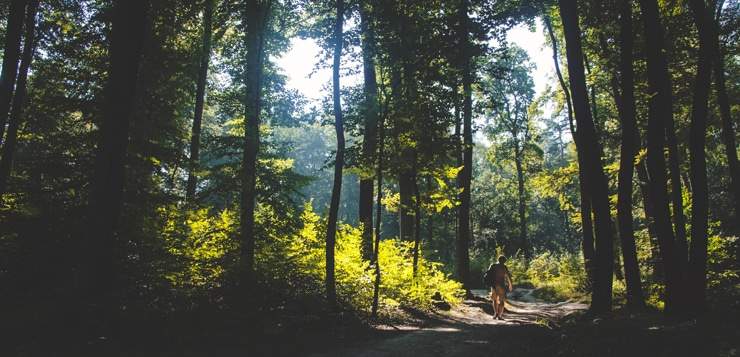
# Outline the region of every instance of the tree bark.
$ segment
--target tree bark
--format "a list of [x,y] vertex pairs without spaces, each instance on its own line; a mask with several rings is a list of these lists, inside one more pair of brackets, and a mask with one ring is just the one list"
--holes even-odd
[[377,313],[379,302],[379,289],[381,281],[381,269],[379,259],[379,249],[381,234],[382,193],[383,177],[383,165],[385,132],[384,121],[384,117],[380,117],[378,121],[379,143],[377,156],[376,160],[377,164],[376,174],[377,180],[376,217],[375,218],[375,240],[373,248],[372,262],[375,267],[375,274],[373,288],[373,298],[371,308],[371,315],[373,318],[377,317]]
[[11,173],[13,158],[17,141],[17,135],[22,121],[27,91],[27,84],[28,72],[32,62],[36,44],[35,36],[36,24],[36,17],[39,5],[39,0],[32,0],[28,3],[25,24],[24,46],[21,63],[18,75],[15,93],[12,100],[12,107],[10,115],[10,119],[5,141],[2,148],[2,158],[0,161],[0,197],[6,192],[8,181]]
[[421,229],[421,198],[418,185],[418,180],[414,180],[414,190],[415,200],[414,204],[415,224],[416,228],[414,234],[413,259],[412,264],[414,278],[417,276],[418,269],[418,265],[421,243],[421,237],[420,233]]
[[665,302],[666,306],[665,311],[669,314],[679,311],[682,307],[680,301],[682,292],[680,286],[682,284],[683,274],[679,260],[681,256],[677,248],[671,224],[667,183],[666,165],[664,155],[667,122],[672,115],[671,94],[671,83],[665,56],[663,52],[664,30],[661,24],[656,0],[640,0],[646,41],[647,69],[649,93],[653,93],[650,98],[649,105],[647,137],[647,168],[649,176],[648,186],[654,214],[655,226],[666,278]]
[[362,251],[363,259],[370,260],[373,253],[373,234],[372,230],[373,222],[373,177],[369,174],[375,161],[378,120],[378,93],[375,68],[375,37],[371,22],[372,3],[364,0],[360,5],[362,46],[364,84],[364,102],[363,106],[364,116],[364,131],[362,148],[363,164],[363,169],[360,180],[359,209],[359,220],[362,225]]
[[260,146],[259,128],[260,124],[264,47],[264,30],[270,10],[271,1],[264,2],[259,0],[247,0],[245,12],[246,30],[245,38],[247,50],[245,101],[245,127],[244,148],[241,174],[242,178],[241,207],[240,218],[241,226],[240,239],[241,243],[240,262],[240,275],[242,293],[249,293],[256,282],[254,266],[255,242],[255,228],[256,180],[256,164]]
[[[740,164],[738,164],[737,147],[735,139],[735,129],[730,106],[726,87],[725,72],[725,58],[720,46],[718,21],[712,20],[709,25],[711,28],[710,49],[714,60],[712,64],[713,69],[715,90],[717,94],[717,101],[719,105],[722,128],[722,137],[728,162],[731,181],[731,185],[730,190],[734,197],[734,222],[736,234],[740,234]],[[718,17],[722,6],[718,6]]]
[[545,25],[552,43],[553,53],[553,59],[557,76],[566,100],[569,126],[577,152],[577,159],[579,167],[579,173],[580,209],[582,225],[582,252],[584,259],[584,267],[586,271],[589,285],[593,284],[594,278],[594,270],[595,257],[593,227],[591,213],[591,202],[586,187],[586,180],[583,150],[579,147],[578,138],[574,121],[572,103],[570,92],[561,72],[558,57],[558,47],[556,38],[549,18],[545,15],[544,19]]
[[16,81],[20,51],[20,43],[23,30],[24,11],[28,0],[10,0],[9,15],[7,21],[2,68],[0,74],[0,143],[2,143],[8,119],[11,102]]
[[617,92],[618,88],[615,88],[615,94],[619,93],[619,98],[617,106],[622,125],[620,159],[618,179],[618,196],[617,211],[619,232],[627,291],[627,302],[629,306],[640,308],[644,306],[644,298],[641,284],[639,267],[637,258],[633,224],[632,205],[633,180],[634,172],[634,161],[638,151],[639,135],[636,119],[634,88],[632,17],[632,0],[621,0],[619,4],[620,10],[620,59],[621,91]]
[[638,163],[636,168],[640,185],[640,190],[643,203],[643,208],[649,237],[651,254],[651,263],[653,268],[652,277],[655,281],[662,281],[664,278],[664,274],[662,261],[659,250],[653,209],[652,205],[652,201],[649,196],[649,187],[648,183],[649,179],[648,174],[647,167],[644,159]]
[[125,173],[125,162],[131,117],[133,110],[146,23],[149,1],[145,0],[119,0],[113,2],[110,42],[110,63],[102,121],[100,127],[95,168],[89,207],[88,226],[89,230],[85,244],[87,253],[84,282],[89,298],[94,299],[107,296],[118,281],[120,277],[116,268],[116,232],[121,211]]
[[608,182],[603,170],[601,159],[601,149],[596,137],[594,122],[591,116],[584,72],[583,59],[577,9],[575,1],[569,0],[559,0],[559,6],[564,28],[570,80],[570,86],[578,129],[577,135],[580,146],[578,151],[583,151],[586,177],[586,188],[590,195],[595,220],[596,242],[596,268],[591,309],[598,314],[611,310],[612,300],[612,280],[614,259],[613,244],[613,227],[610,214]]
[[327,227],[326,244],[326,294],[328,302],[332,307],[336,305],[335,262],[334,260],[336,237],[337,221],[342,182],[342,176],[344,161],[345,140],[343,128],[343,121],[341,105],[340,88],[340,67],[342,50],[343,32],[344,0],[337,0],[336,5],[336,16],[333,35],[334,44],[333,61],[333,105],[335,120],[335,127],[337,139],[337,147],[334,171],[334,179]]
[[473,146],[472,137],[472,90],[471,53],[468,24],[468,5],[467,0],[462,0],[460,10],[460,33],[462,61],[463,109],[462,113],[463,119],[463,167],[459,174],[462,191],[459,196],[460,206],[458,220],[458,232],[456,250],[457,275],[465,290],[469,292],[469,266],[470,214],[472,163]]
[[213,5],[213,0],[205,0],[205,4],[203,24],[202,51],[198,76],[196,91],[194,114],[191,137],[188,178],[186,186],[186,202],[192,202],[195,196],[197,181],[198,180],[197,173],[199,169],[200,157],[200,143],[201,127],[203,112],[208,70],[211,51],[212,27]]
[[526,258],[530,258],[530,251],[528,243],[527,232],[526,209],[525,184],[525,176],[523,167],[522,148],[515,148],[515,165],[517,173],[518,199],[518,205],[520,237],[519,238],[522,251]]
[[703,0],[690,0],[689,5],[698,30],[699,38],[698,67],[694,87],[694,92],[691,116],[690,143],[690,173],[692,185],[691,245],[689,268],[688,272],[691,296],[689,296],[691,305],[702,309],[705,305],[707,255],[708,203],[708,191],[705,148],[708,110],[708,101],[711,82],[711,41],[712,37],[711,24],[711,19]]

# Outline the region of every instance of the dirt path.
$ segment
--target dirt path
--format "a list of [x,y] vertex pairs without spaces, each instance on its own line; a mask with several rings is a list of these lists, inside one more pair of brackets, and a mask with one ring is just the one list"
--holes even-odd
[[490,356],[504,352],[507,356],[530,355],[552,355],[554,347],[560,336],[554,327],[559,319],[567,315],[588,308],[583,304],[568,302],[554,304],[535,301],[531,289],[516,289],[511,294],[513,298],[507,306],[504,321],[492,319],[493,310],[486,291],[481,290],[473,291],[477,298],[468,300],[451,311],[434,315],[428,325],[420,328],[400,327],[381,329],[377,337],[353,346],[344,346],[340,349],[312,356]]

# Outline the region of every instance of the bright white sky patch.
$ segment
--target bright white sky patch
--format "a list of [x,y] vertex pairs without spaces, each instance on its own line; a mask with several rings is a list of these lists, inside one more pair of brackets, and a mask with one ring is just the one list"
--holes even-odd
[[[320,49],[315,40],[309,39],[292,38],[291,43],[291,49],[276,61],[288,79],[287,86],[298,91],[312,101],[317,101],[329,94],[331,79],[331,68],[316,68],[319,61]],[[536,67],[532,75],[534,80],[536,94],[542,93],[554,70],[550,49],[545,45],[542,25],[538,22],[536,32],[530,32],[526,26],[520,25],[513,28],[507,35],[509,42],[517,45],[525,50]],[[343,87],[358,83],[361,79],[361,75],[343,76],[341,82]]]

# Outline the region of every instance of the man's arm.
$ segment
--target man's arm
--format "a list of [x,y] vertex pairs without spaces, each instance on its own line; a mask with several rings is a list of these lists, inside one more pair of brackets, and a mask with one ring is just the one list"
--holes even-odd
[[513,290],[513,286],[512,283],[513,279],[511,274],[509,270],[507,268],[507,280],[508,282],[509,290]]

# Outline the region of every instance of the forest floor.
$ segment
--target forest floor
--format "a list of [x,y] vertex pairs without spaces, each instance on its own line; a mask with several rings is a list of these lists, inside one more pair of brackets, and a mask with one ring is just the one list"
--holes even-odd
[[250,318],[229,312],[205,312],[199,316],[191,314],[181,318],[135,317],[119,326],[122,334],[83,339],[75,332],[77,319],[72,315],[61,316],[54,325],[38,323],[52,310],[34,312],[40,317],[32,318],[24,311],[17,312],[27,318],[15,319],[19,324],[0,323],[0,356],[310,356],[319,357],[352,356],[605,356],[740,356],[740,321],[737,309],[725,306],[724,311],[709,311],[696,320],[668,321],[660,311],[646,310],[636,313],[619,307],[609,316],[596,318],[587,313],[587,305],[573,301],[555,303],[536,300],[532,289],[515,289],[511,294],[503,321],[493,319],[493,309],[486,290],[473,290],[475,296],[450,309],[427,312],[405,309],[402,318],[371,325],[347,313],[338,313],[333,321],[319,318],[317,314],[308,313],[305,306],[289,304],[283,310],[270,312],[260,319]]
[[317,357],[351,356],[570,356],[739,356],[740,331],[737,319],[719,314],[708,314],[700,319],[678,322],[667,321],[658,311],[646,311],[635,314],[622,309],[605,318],[594,318],[587,313],[588,306],[582,303],[570,301],[555,303],[540,301],[533,297],[533,289],[515,289],[510,295],[503,321],[493,319],[493,309],[486,290],[473,291],[475,296],[449,311],[418,315],[421,324],[410,326],[375,326],[376,333],[364,339],[309,355]]
[[538,301],[532,296],[533,289],[516,289],[510,294],[503,320],[493,320],[493,309],[487,290],[473,290],[474,297],[448,311],[438,312],[419,316],[422,325],[412,326],[405,325],[397,326],[381,325],[375,327],[379,331],[376,337],[348,346],[311,355],[314,356],[406,356],[410,355],[425,356],[488,356],[501,353],[511,356],[526,355],[552,355],[556,346],[549,342],[554,338],[558,338],[557,329],[559,322],[573,313],[586,311],[588,305],[576,302],[549,303]]

